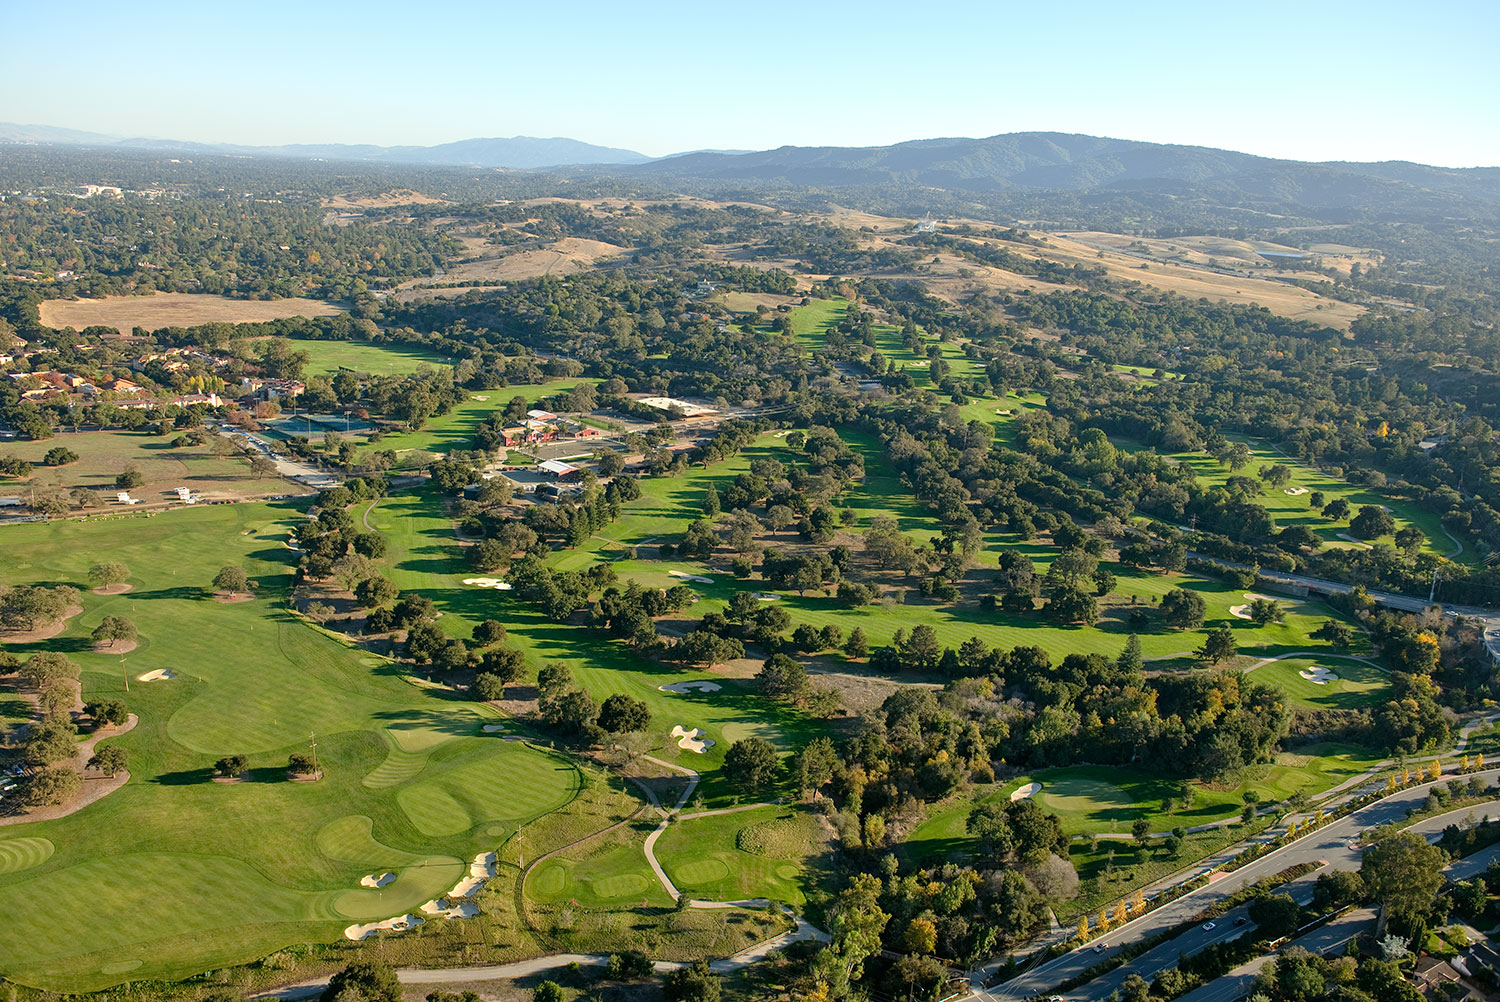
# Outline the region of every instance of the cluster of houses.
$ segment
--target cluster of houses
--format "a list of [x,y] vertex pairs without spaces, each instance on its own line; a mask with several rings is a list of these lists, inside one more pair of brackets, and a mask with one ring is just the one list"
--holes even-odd
[[[75,373],[55,370],[28,371],[15,369],[4,376],[18,385],[22,398],[42,402],[70,401],[84,403],[108,402],[119,408],[143,410],[165,405],[220,407],[226,400],[218,392],[208,391],[157,397],[149,395],[141,384],[124,376],[112,375],[98,379],[91,379]],[[142,353],[128,363],[134,372],[143,372],[151,365],[170,373],[184,372],[196,364],[210,372],[220,372],[232,364],[232,360],[193,347],[178,347]],[[305,384],[299,380],[248,376],[240,379],[238,399],[262,401],[292,399],[305,392]],[[8,369],[38,352],[14,349],[0,354],[0,365]]]
[[509,447],[541,444],[556,441],[563,436],[574,438],[590,438],[599,436],[598,430],[581,422],[563,418],[551,412],[538,409],[528,410],[525,422],[500,429],[504,444]]

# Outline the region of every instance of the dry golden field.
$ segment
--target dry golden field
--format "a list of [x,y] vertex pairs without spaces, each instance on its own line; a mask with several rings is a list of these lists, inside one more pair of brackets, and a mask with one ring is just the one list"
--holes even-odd
[[40,307],[41,322],[51,328],[105,326],[127,333],[137,326],[150,330],[171,326],[188,326],[212,322],[257,322],[296,316],[330,316],[342,312],[341,308],[325,301],[300,298],[273,300],[240,300],[205,294],[158,293],[151,296],[117,296],[100,299],[50,300],[42,303]]

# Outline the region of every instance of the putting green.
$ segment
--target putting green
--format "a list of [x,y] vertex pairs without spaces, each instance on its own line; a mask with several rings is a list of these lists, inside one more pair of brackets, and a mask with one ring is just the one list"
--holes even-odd
[[335,909],[343,916],[358,921],[382,920],[406,911],[426,901],[440,897],[454,886],[468,871],[462,860],[451,857],[435,856],[417,860],[399,871],[395,881],[381,888],[356,888],[341,894],[334,902]]
[[316,843],[318,850],[331,859],[376,868],[397,868],[405,866],[416,858],[414,854],[391,848],[374,839],[372,833],[372,820],[367,816],[351,815],[331,821],[318,832]]
[[729,873],[728,866],[717,857],[685,861],[673,865],[673,871],[685,885],[698,885],[711,883],[726,878]]
[[1060,814],[1096,815],[1102,813],[1134,808],[1135,804],[1129,794],[1118,786],[1094,779],[1077,776],[1065,776],[1044,783],[1034,798],[1045,807]]
[[404,813],[420,831],[430,835],[446,835],[466,831],[482,822],[522,820],[554,809],[574,798],[580,774],[571,763],[533,750],[520,743],[468,738],[445,744],[431,758],[420,779],[398,790],[396,797]]
[[0,840],[0,873],[18,872],[38,866],[52,856],[55,848],[51,840],[35,837]]

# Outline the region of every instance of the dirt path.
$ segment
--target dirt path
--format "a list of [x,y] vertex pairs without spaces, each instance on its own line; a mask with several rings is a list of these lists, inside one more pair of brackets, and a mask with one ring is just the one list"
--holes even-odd
[[84,779],[79,795],[66,803],[25,810],[21,814],[0,818],[0,826],[14,825],[53,820],[73,814],[124,786],[131,776],[128,770],[120,770],[112,777],[86,775],[87,763],[93,754],[94,748],[100,741],[122,735],[134,729],[138,722],[136,714],[130,714],[124,725],[117,728],[102,729],[79,744],[77,754],[68,762]]

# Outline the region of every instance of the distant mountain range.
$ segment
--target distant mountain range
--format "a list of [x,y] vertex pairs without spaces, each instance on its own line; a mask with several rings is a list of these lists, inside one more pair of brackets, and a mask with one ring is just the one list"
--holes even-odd
[[594,145],[567,138],[476,138],[427,147],[330,144],[298,144],[278,146],[254,146],[134,137],[123,137],[45,126],[0,123],[0,143],[84,146],[104,148],[244,156],[263,156],[423,165],[523,169],[581,165],[641,164],[651,158],[637,152]]
[[263,147],[110,136],[53,127],[0,124],[0,142],[213,154],[487,168],[593,170],[669,184],[676,180],[736,186],[784,185],[823,188],[939,189],[981,197],[1039,192],[1133,196],[1155,200],[1197,199],[1220,203],[1311,210],[1363,211],[1373,207],[1458,219],[1475,208],[1492,219],[1500,213],[1500,167],[1449,169],[1401,161],[1306,163],[1196,146],[1171,145],[1060,133],[1016,133],[983,138],[926,139],[878,147],[787,147],[759,152],[694,151],[653,159],[634,151],[593,145],[566,138],[515,137],[465,140],[435,146],[297,145]]
[[1500,203],[1500,168],[1449,169],[1399,161],[1375,163],[1306,163],[1196,146],[1170,145],[1069,134],[1032,132],[1001,135],[982,139],[956,138],[921,140],[880,147],[789,147],[738,155],[696,153],[629,167],[629,172],[739,183],[779,183],[818,187],[903,184],[970,192],[1066,191],[1070,192],[1125,191],[1204,196],[1229,193],[1223,189],[1312,204],[1360,204],[1363,199],[1395,194],[1396,187]]

